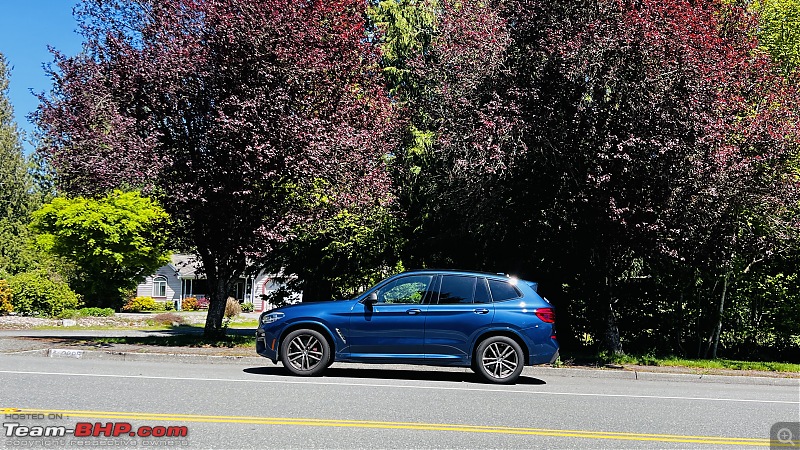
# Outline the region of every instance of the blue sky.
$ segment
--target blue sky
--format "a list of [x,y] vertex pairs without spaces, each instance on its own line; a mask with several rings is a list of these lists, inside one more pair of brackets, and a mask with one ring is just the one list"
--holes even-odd
[[[73,6],[78,2],[74,0],[4,0],[0,6],[0,53],[4,54],[11,70],[8,96],[14,108],[16,122],[21,130],[31,133],[34,127],[26,117],[37,108],[38,101],[31,91],[37,92],[50,91],[51,81],[45,74],[42,65],[54,61],[48,50],[48,44],[67,55],[74,55],[80,51],[82,39],[76,31],[78,26],[72,15]],[[25,148],[28,153],[32,150],[31,144],[25,143]]]

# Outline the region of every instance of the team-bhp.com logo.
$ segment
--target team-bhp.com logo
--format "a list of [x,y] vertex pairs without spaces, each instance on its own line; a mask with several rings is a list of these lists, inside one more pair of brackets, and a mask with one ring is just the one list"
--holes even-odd
[[170,437],[171,438],[184,437],[188,436],[188,428],[184,426],[140,426],[136,427],[126,422],[91,423],[87,422],[77,422],[74,428],[63,426],[25,426],[19,423],[3,423],[5,437],[21,438],[40,437],[58,437],[73,436],[77,438],[100,437],[131,437],[154,438]]

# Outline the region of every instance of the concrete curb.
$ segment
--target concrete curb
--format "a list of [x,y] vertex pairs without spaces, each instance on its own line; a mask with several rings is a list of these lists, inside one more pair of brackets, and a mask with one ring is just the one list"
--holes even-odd
[[123,361],[136,361],[159,362],[168,361],[173,362],[195,364],[224,364],[237,363],[253,365],[265,365],[272,362],[262,357],[187,354],[181,353],[147,353],[112,351],[84,350],[53,348],[3,353],[1,355],[16,356],[34,356],[56,358],[85,359],[92,360]]
[[730,384],[770,385],[781,386],[795,386],[800,387],[800,378],[769,377],[735,375],[723,375],[655,372],[639,371],[619,369],[595,369],[573,368],[531,367],[526,367],[523,374],[546,377],[555,376],[606,379],[627,379],[635,381],[682,382]]
[[[567,377],[591,379],[618,379],[636,381],[708,383],[789,386],[800,386],[800,379],[792,378],[726,375],[696,374],[653,372],[616,369],[598,369],[536,366],[524,368],[523,376],[539,378],[558,377]],[[237,364],[261,366],[273,365],[271,361],[262,357],[211,355],[205,355],[185,353],[146,353],[115,351],[81,350],[57,348],[43,349],[3,353],[5,355],[31,356],[116,361],[174,362],[192,364]],[[393,365],[378,365],[338,363],[334,366],[397,369],[412,370],[421,366]],[[433,366],[424,366],[426,370],[432,370]]]

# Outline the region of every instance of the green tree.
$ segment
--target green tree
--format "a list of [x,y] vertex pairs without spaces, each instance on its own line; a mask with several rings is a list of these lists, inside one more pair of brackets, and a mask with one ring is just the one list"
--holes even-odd
[[7,97],[9,74],[4,55],[0,54],[0,273],[12,274],[22,271],[34,261],[30,250],[31,234],[28,227],[29,215],[36,206],[33,180],[29,171],[29,163],[24,156],[21,140],[21,135],[14,120],[13,109]]
[[79,197],[71,199],[57,198],[33,213],[33,229],[40,233],[39,240],[45,249],[74,263],[78,274],[72,282],[75,291],[83,295],[87,305],[103,307],[118,307],[121,303],[123,291],[134,287],[138,281],[168,261],[168,255],[166,251],[168,216],[158,204],[136,192],[114,191],[104,198],[96,199]]
[[794,73],[800,65],[800,0],[758,0],[751,5],[759,14],[759,27],[758,36],[761,46],[768,51],[780,66],[785,75],[789,76]]

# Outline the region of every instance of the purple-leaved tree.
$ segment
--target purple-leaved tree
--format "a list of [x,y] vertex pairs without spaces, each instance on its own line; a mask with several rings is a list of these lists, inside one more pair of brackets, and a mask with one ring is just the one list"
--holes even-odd
[[67,193],[99,195],[115,187],[142,188],[156,196],[174,220],[175,247],[198,252],[212,293],[205,334],[214,337],[225,333],[222,323],[226,298],[245,269],[247,258],[267,254],[271,244],[285,240],[291,227],[340,208],[365,206],[384,198],[389,185],[382,159],[389,151],[393,127],[392,110],[377,69],[378,53],[365,36],[364,3],[352,0],[317,1],[273,0],[88,0],[77,11],[85,38],[84,52],[74,58],[56,54],[53,95],[43,96],[36,118],[42,132],[41,150],[54,168],[58,186]]

